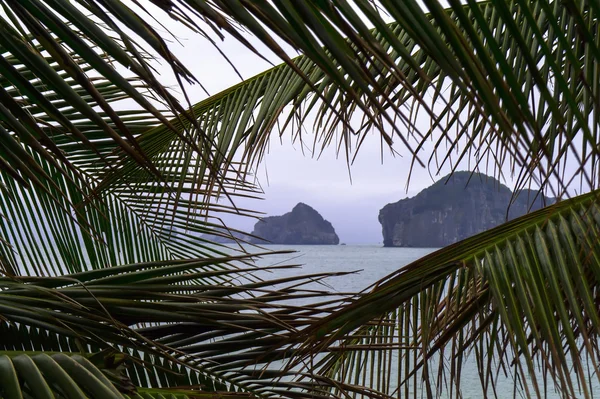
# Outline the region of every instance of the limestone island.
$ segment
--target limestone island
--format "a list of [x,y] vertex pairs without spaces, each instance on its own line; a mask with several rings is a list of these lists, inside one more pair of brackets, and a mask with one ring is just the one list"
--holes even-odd
[[[315,209],[303,203],[298,203],[291,211],[283,215],[266,217],[258,221],[255,225],[252,234],[251,242],[257,244],[275,244],[298,245],[339,245],[339,239],[331,223],[323,218]],[[253,237],[260,237],[265,240],[259,240]]]
[[494,178],[480,173],[457,172],[449,177],[444,177],[412,198],[407,198],[387,205],[379,211],[379,221],[382,225],[383,243],[385,247],[443,247],[497,226],[507,221],[507,212],[510,220],[553,203],[555,200],[544,197],[535,190],[522,190],[516,195],[513,203],[509,205],[513,194],[511,190]]

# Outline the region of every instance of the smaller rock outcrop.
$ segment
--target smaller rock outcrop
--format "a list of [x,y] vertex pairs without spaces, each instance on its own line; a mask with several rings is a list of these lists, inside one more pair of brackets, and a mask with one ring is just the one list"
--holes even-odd
[[263,244],[267,243],[276,244],[299,245],[335,245],[339,244],[339,239],[331,223],[326,220],[313,208],[303,203],[298,203],[292,210],[292,211],[280,216],[272,216],[263,218],[255,224],[252,236],[261,237],[266,241],[262,241],[252,237],[251,242],[258,244]]

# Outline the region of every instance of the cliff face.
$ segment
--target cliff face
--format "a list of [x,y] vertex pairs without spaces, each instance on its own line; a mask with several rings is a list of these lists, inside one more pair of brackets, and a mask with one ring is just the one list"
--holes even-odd
[[290,212],[280,216],[273,216],[264,218],[256,223],[253,231],[251,235],[263,238],[265,241],[252,239],[252,242],[260,244],[267,242],[274,244],[301,245],[338,245],[339,239],[331,223],[327,221],[315,210],[311,207],[303,203],[298,203]]
[[[456,242],[504,223],[507,219],[507,211],[512,195],[511,190],[492,177],[481,174],[472,174],[468,172],[456,172],[446,184],[447,176],[441,179],[433,185],[411,198],[404,199],[386,206],[380,210],[379,217],[383,232],[384,246],[391,247],[442,247]],[[526,214],[531,207],[531,212],[554,202],[541,196],[536,197],[537,191],[523,190],[518,194],[515,202],[510,205],[508,220]]]

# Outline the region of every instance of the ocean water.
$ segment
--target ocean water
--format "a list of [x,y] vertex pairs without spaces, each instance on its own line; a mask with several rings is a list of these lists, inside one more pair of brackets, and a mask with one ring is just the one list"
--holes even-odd
[[[276,270],[263,277],[274,278],[302,274],[308,274],[324,272],[355,271],[357,273],[328,279],[326,288],[322,286],[318,288],[336,292],[359,292],[391,273],[419,258],[435,250],[430,248],[384,248],[378,245],[301,246],[271,245],[267,248],[274,250],[293,250],[297,253],[289,254],[273,255],[266,257],[259,263],[263,265],[292,264],[301,264],[301,269],[290,269]],[[466,399],[484,398],[475,361],[467,359],[463,366],[461,388],[462,397]],[[511,376],[507,378],[499,378],[496,388],[497,397],[501,399],[514,397],[521,398],[528,397],[523,390],[515,387],[515,383]],[[551,399],[563,397],[551,385],[547,385],[545,397]],[[597,377],[592,376],[593,391],[598,395],[600,394],[600,385]],[[427,397],[425,392],[413,392],[409,397],[420,398]],[[448,394],[442,394],[440,398],[445,398]],[[574,397],[584,397],[582,393]]]
[[268,255],[260,265],[282,264],[300,264],[299,269],[279,270],[273,273],[277,276],[289,276],[301,273],[308,274],[326,272],[357,272],[347,276],[334,277],[328,280],[334,290],[341,292],[357,292],[362,290],[386,276],[404,266],[435,250],[431,248],[384,248],[379,245],[291,245],[267,245],[268,250],[292,250],[297,252],[293,254]]

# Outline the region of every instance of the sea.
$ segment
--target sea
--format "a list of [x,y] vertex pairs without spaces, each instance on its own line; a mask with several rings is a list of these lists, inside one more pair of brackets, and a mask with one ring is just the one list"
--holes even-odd
[[[264,275],[265,278],[275,278],[303,274],[309,274],[325,272],[357,272],[352,274],[329,278],[324,286],[318,288],[336,292],[360,292],[381,279],[414,261],[436,250],[435,248],[385,248],[380,245],[362,245],[312,246],[270,245],[265,247],[271,250],[292,250],[296,252],[289,254],[271,255],[258,262],[262,265],[283,265],[296,264],[301,265],[299,269],[287,269],[277,270]],[[484,397],[480,382],[475,360],[467,358],[462,368],[461,394],[463,399],[476,399]],[[496,397],[502,399],[527,397],[525,391],[519,388],[512,377],[498,379],[496,387]],[[553,386],[546,385],[545,398],[556,399],[564,397],[555,390]],[[600,384],[597,377],[592,376],[592,388],[596,395],[600,395]],[[416,392],[410,397],[419,398],[427,398],[426,392]],[[487,397],[494,397],[489,391]],[[449,397],[442,393],[441,398]]]

